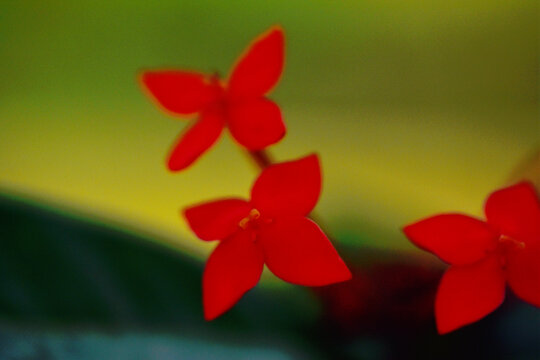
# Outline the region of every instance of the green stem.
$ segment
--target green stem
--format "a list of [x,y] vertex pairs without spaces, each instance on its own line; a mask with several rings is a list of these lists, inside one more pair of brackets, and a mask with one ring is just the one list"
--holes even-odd
[[264,150],[249,150],[248,153],[251,158],[255,163],[257,166],[261,171],[263,170],[274,163],[271,156],[270,155],[267,151],[263,149]]

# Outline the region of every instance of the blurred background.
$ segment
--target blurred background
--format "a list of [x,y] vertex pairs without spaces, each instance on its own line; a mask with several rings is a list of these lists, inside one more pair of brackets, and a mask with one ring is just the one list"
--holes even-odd
[[[413,247],[400,232],[402,225],[441,211],[459,211],[481,216],[484,198],[495,189],[525,177],[539,183],[540,153],[539,83],[539,3],[534,0],[494,2],[474,1],[287,1],[72,1],[0,2],[0,357],[12,359],[95,359],[198,358],[263,359],[330,358],[381,359],[479,357],[533,359],[540,353],[540,311],[509,296],[502,309],[478,323],[441,338],[436,333],[432,312],[433,296],[444,265],[433,257]],[[185,172],[171,174],[165,169],[165,154],[188,122],[162,113],[142,92],[136,77],[143,69],[169,67],[227,74],[232,64],[253,38],[278,22],[286,32],[286,62],[283,77],[271,96],[281,107],[288,130],[286,138],[270,150],[277,160],[288,160],[315,151],[321,156],[324,172],[324,190],[316,212],[355,274],[353,282],[317,289],[288,285],[265,273],[262,282],[223,317],[209,324],[202,320],[200,282],[204,261],[215,245],[197,240],[179,216],[179,209],[204,200],[231,195],[246,197],[258,171],[226,133],[214,148]]]

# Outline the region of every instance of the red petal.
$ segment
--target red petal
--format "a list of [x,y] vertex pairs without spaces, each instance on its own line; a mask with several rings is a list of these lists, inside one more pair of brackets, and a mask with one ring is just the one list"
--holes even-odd
[[191,165],[200,155],[214,144],[223,130],[223,116],[218,112],[210,111],[206,111],[201,114],[200,119],[184,133],[181,136],[178,141],[174,146],[169,156],[168,163],[168,168],[172,171],[179,171]]
[[271,165],[263,171],[254,184],[251,193],[252,202],[256,208],[260,210],[265,216],[288,215],[296,215],[305,216],[314,208],[318,200],[321,189],[321,171],[317,155],[314,154],[298,160]]
[[516,295],[525,301],[540,308],[540,244],[528,244],[523,248],[514,248],[507,252],[507,276],[508,282],[511,288]]
[[462,266],[451,266],[442,277],[435,300],[435,312],[438,331],[442,335],[479,320],[495,310],[504,301],[505,287],[505,281],[498,257],[491,256],[481,261],[473,264]]
[[230,105],[228,114],[229,128],[234,138],[242,145],[250,150],[259,150],[277,142],[282,139],[286,131],[282,118],[280,108],[273,102],[264,98],[256,98],[236,103]]
[[259,239],[263,248],[265,260],[268,267],[275,275],[284,280],[296,284],[310,286],[322,286],[351,279],[351,273],[326,236],[314,222],[304,217],[278,218],[273,224],[261,229],[259,233]]
[[491,228],[487,223],[471,217],[459,214],[443,214],[428,218],[407,226],[403,230],[406,235],[416,246],[433,253],[439,257],[444,261],[451,264],[460,265],[469,264],[477,261],[485,257],[487,252],[496,248],[499,234]]
[[284,59],[284,37],[283,30],[279,27],[273,27],[262,35],[252,43],[245,54],[242,56],[234,67],[229,82],[229,91],[234,96],[260,96],[268,92],[277,82],[282,72]]
[[208,104],[216,99],[219,90],[214,86],[211,86],[203,74],[192,72],[169,70],[171,71],[151,71],[143,73],[141,79],[144,86],[148,89],[150,93],[158,102],[162,106],[167,110],[176,114],[189,114],[200,111]]
[[264,266],[263,256],[261,251],[252,240],[253,233],[248,231],[239,231],[238,233],[220,243],[208,259],[203,277],[203,299],[205,319],[211,320],[219,316],[231,308],[244,294],[258,283]]
[[252,208],[249,203],[241,199],[224,199],[206,203],[190,207],[184,210],[184,215],[190,227],[201,240],[209,240],[224,239],[235,232],[239,230],[239,223],[243,218],[247,216]]
[[534,188],[530,183],[523,182],[516,185],[499,190],[491,194],[487,200],[485,206],[485,211],[488,223],[497,228],[504,234],[525,242],[540,243],[540,203]]

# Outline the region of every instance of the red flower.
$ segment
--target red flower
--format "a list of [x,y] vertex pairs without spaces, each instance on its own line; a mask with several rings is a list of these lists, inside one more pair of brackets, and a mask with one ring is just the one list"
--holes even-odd
[[190,226],[201,240],[221,240],[207,262],[203,277],[203,301],[205,318],[210,321],[228,310],[249,290],[258,283],[264,264],[279,278],[292,283],[309,286],[321,286],[350,279],[351,275],[347,267],[321,229],[311,220],[306,217],[316,205],[321,189],[321,173],[317,155],[311,155],[299,160],[272,165],[262,171],[252,188],[250,201],[234,198],[223,199],[187,208],[184,214]]
[[540,203],[531,184],[523,182],[513,186],[496,191],[489,196],[485,205],[486,221],[459,214],[442,214],[425,219],[404,228],[405,235],[417,246],[433,253],[452,266],[444,274],[439,286],[435,302],[435,313],[438,331],[442,334],[479,320],[493,311],[504,301],[506,282],[516,295],[525,301],[540,308]]
[[218,75],[206,75],[196,72],[176,70],[147,71],[142,76],[142,82],[152,95],[163,108],[174,115],[188,115],[199,113],[198,120],[178,139],[169,156],[168,166],[171,171],[182,170],[194,162],[200,155],[214,144],[226,125],[238,143],[250,150],[260,150],[279,141],[286,133],[279,107],[272,101],[264,97],[276,84],[282,72],[284,57],[284,36],[281,27],[273,27],[257,39],[240,58],[233,68],[227,84],[220,80]]

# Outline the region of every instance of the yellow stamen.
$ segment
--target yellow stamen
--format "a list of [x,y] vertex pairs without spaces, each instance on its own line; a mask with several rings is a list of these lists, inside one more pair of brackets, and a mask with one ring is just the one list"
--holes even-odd
[[244,230],[247,228],[247,225],[250,220],[247,216],[246,218],[244,218],[240,221],[238,225],[240,225],[238,226]]
[[255,220],[260,218],[260,212],[256,209],[252,209],[249,213],[247,217],[243,218],[239,223],[239,227],[245,230],[247,228],[250,221]]

